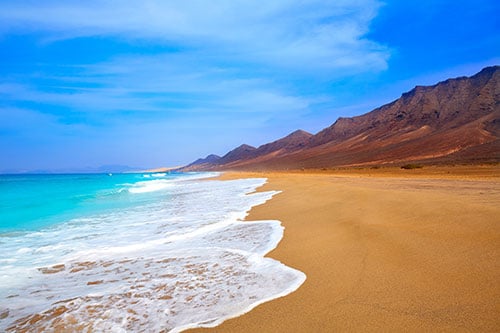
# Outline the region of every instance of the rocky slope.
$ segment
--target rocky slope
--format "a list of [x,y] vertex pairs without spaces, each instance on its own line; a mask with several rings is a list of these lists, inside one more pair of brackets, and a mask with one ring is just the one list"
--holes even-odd
[[360,116],[349,118],[340,118],[333,124],[315,135],[299,130],[281,139],[256,148],[243,144],[220,159],[189,168],[198,170],[219,169],[284,169],[319,168],[343,166],[388,165],[411,162],[428,163],[467,163],[500,162],[500,66],[492,66],[484,69],[472,77],[463,77],[447,80],[432,86],[418,86],[391,103]]

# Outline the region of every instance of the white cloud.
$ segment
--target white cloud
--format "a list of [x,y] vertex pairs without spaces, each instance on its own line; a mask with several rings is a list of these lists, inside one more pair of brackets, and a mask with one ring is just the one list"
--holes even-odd
[[[285,112],[299,114],[305,110],[314,99],[293,95],[279,87],[275,82],[262,78],[241,78],[229,68],[218,68],[208,64],[190,61],[185,58],[169,55],[137,56],[122,57],[103,63],[88,65],[79,65],[71,70],[72,76],[64,75],[65,68],[51,67],[45,69],[51,73],[45,76],[39,72],[39,79],[44,79],[45,85],[37,87],[29,84],[0,83],[0,95],[4,101],[26,101],[66,107],[79,112],[94,113],[128,111],[141,111],[158,113],[157,117],[188,113],[192,114],[263,113],[275,114]],[[47,81],[53,82],[50,86]]]
[[[133,147],[144,152],[143,159],[151,158],[147,145],[170,146],[170,155],[183,159],[189,146],[195,155],[209,153],[201,144],[220,147],[214,151],[220,153],[242,142],[257,144],[276,139],[279,135],[314,122],[310,116],[316,103],[328,104],[332,98],[326,81],[355,74],[378,72],[386,68],[389,50],[366,37],[370,24],[381,4],[376,0],[287,0],[265,1],[242,0],[124,1],[43,1],[2,1],[0,13],[0,36],[12,35],[36,37],[42,43],[41,52],[53,52],[43,46],[81,37],[100,37],[122,40],[115,54],[109,54],[92,63],[81,63],[79,59],[65,59],[64,65],[49,60],[42,64],[31,64],[37,71],[17,72],[15,68],[0,80],[0,98],[12,113],[4,116],[10,121],[9,130],[19,130],[20,135],[35,140],[44,133],[55,140],[60,137],[68,152],[76,151],[67,137],[74,134],[83,137],[86,144],[74,143],[74,147],[86,146],[89,152],[106,155]],[[31,136],[28,130],[39,125],[40,135]],[[21,108],[32,108],[39,111],[26,111]],[[27,118],[25,127],[19,120]]]
[[341,0],[321,1],[317,0],[301,1],[287,0],[277,1],[223,0],[215,1],[189,0],[179,1],[48,1],[43,2],[23,1],[4,1],[0,13],[0,33],[28,31],[42,33],[50,40],[65,39],[86,36],[114,36],[129,40],[145,39],[166,45],[178,45],[195,49],[205,56],[222,61],[245,61],[266,66],[284,67],[289,70],[318,72],[328,70],[332,73],[338,70],[348,70],[357,72],[364,70],[384,70],[389,55],[386,48],[364,37],[381,3],[375,0]]

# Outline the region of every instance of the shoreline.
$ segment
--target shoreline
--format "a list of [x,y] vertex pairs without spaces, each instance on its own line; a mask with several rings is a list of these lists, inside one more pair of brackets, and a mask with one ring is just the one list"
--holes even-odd
[[274,219],[281,221],[285,228],[284,239],[267,256],[305,273],[308,278],[299,289],[288,295],[260,305],[242,316],[228,320],[219,326],[209,329],[193,329],[188,332],[267,332],[364,331],[384,330],[395,331],[493,331],[500,326],[497,310],[500,306],[500,207],[500,174],[498,166],[479,167],[442,167],[413,170],[383,170],[379,169],[278,172],[230,172],[222,174],[219,179],[258,177],[268,178],[268,182],[258,190],[278,190],[283,191],[265,204],[252,208],[246,219],[252,221]]

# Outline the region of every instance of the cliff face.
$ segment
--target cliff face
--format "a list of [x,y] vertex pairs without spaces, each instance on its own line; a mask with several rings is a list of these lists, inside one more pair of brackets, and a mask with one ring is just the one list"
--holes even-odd
[[221,159],[204,169],[264,169],[315,168],[339,166],[380,165],[415,161],[433,163],[470,163],[491,161],[500,162],[500,66],[487,67],[472,77],[463,77],[447,80],[432,86],[418,86],[403,95],[395,101],[363,115],[351,118],[339,118],[334,124],[314,135],[301,131],[297,131],[284,138],[257,148],[238,149],[227,154],[231,158]]

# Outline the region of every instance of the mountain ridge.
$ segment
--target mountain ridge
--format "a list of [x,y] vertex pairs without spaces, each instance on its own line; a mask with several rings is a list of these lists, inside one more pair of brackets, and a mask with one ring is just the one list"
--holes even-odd
[[500,161],[500,66],[493,66],[484,68],[473,76],[453,78],[428,86],[417,86],[411,90],[402,94],[400,98],[364,114],[350,118],[340,117],[331,125],[313,135],[299,129],[278,140],[262,145],[257,148],[245,145],[236,148],[214,163],[210,163],[197,170],[260,169],[284,169],[319,168],[343,166],[388,165],[407,162],[438,163],[475,163]]

